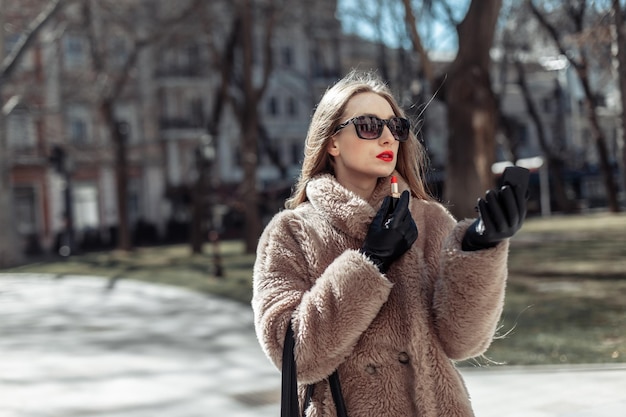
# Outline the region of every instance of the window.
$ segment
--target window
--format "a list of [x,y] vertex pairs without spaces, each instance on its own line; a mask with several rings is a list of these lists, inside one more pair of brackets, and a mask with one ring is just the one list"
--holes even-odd
[[606,107],[607,105],[607,103],[606,96],[602,94],[596,94],[594,97],[594,104],[599,107]]
[[200,98],[192,98],[190,101],[190,115],[191,119],[190,122],[192,127],[202,127],[204,123],[204,109],[203,100]]
[[129,220],[131,224],[135,224],[141,216],[141,190],[142,188],[140,182],[136,177],[130,180],[128,187],[128,192],[127,196],[128,202],[128,212]]
[[36,199],[35,188],[28,186],[19,186],[14,188],[14,207],[15,221],[19,234],[23,236],[29,235],[37,232],[36,211]]
[[291,146],[291,163],[294,165],[299,165],[301,162],[303,158],[303,151],[300,143],[292,143]]
[[526,147],[529,146],[530,134],[529,128],[527,124],[520,123],[517,128],[515,134],[518,142],[518,146],[522,147]]
[[268,101],[268,110],[267,110],[270,115],[275,116],[279,114],[278,103],[278,101],[276,97],[270,97]]
[[200,50],[199,45],[195,44],[187,45],[186,52],[187,56],[186,68],[188,75],[193,76],[199,75],[201,64]]
[[70,34],[64,38],[63,48],[64,52],[64,61],[67,68],[78,68],[82,67],[86,64],[87,50],[84,39],[77,35],[72,35]]
[[296,99],[293,97],[289,97],[287,101],[287,111],[290,116],[296,116],[298,112],[297,103]]
[[91,228],[97,228],[99,225],[98,198],[98,193],[97,186],[93,183],[77,183],[73,185],[73,201],[74,225],[77,230],[83,230]]
[[242,167],[242,161],[241,148],[238,144],[237,146],[233,147],[234,154],[233,155],[233,159],[236,167]]
[[87,128],[86,124],[84,120],[76,119],[70,120],[70,136],[72,143],[77,144],[83,144],[87,142]]
[[68,107],[67,114],[67,132],[70,142],[75,145],[85,145],[91,142],[90,133],[91,127],[89,111],[84,107],[80,105],[72,105]]
[[25,110],[16,110],[9,115],[7,119],[7,144],[13,149],[29,149],[34,147],[36,143],[34,122],[32,116]]
[[117,68],[121,68],[125,65],[128,58],[128,53],[126,41],[123,37],[114,37],[110,42],[111,53],[113,65]]
[[286,68],[292,68],[293,64],[293,53],[292,48],[288,47],[284,47],[281,49],[282,63]]

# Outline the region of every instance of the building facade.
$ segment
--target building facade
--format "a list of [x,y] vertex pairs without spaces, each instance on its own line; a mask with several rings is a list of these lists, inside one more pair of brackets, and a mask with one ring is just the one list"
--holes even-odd
[[[187,231],[191,215],[190,192],[198,175],[197,151],[207,133],[220,81],[219,67],[215,65],[212,47],[224,41],[203,29],[209,16],[225,22],[232,18],[228,7],[207,7],[208,16],[193,16],[158,42],[142,49],[128,74],[122,74],[134,41],[116,22],[108,21],[105,13],[94,13],[96,34],[85,32],[85,10],[80,3],[66,7],[42,30],[3,92],[6,105],[7,137],[18,229],[27,253],[56,252],[64,244],[69,212],[77,250],[115,246],[118,216],[115,165],[111,127],[102,116],[103,99],[121,76],[127,76],[122,91],[113,99],[116,125],[124,126],[126,156],[128,161],[128,217],[137,237],[150,233],[155,240],[180,239]],[[258,185],[259,190],[270,190],[279,183],[283,189],[293,182],[302,158],[303,144],[313,106],[327,85],[338,78],[341,72],[337,47],[341,35],[339,21],[335,18],[336,0],[303,3],[303,7],[290,9],[281,14],[272,42],[274,69],[259,109],[263,139],[259,144]],[[239,125],[231,107],[225,103],[214,143],[217,155],[211,174],[222,189],[235,191],[243,176]],[[6,51],[10,52],[30,21],[42,10],[46,2],[42,0],[29,0],[21,3],[11,2],[5,18],[13,23],[8,26]],[[160,15],[176,15],[177,9],[167,2],[127,0],[138,33],[150,31],[149,23]],[[100,42],[102,62],[94,62],[93,37]],[[61,156],[62,161],[51,161],[53,155]]]

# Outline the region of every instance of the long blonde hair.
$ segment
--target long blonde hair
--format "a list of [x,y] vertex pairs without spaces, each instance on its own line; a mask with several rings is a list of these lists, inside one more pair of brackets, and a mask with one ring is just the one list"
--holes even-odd
[[[285,207],[292,209],[306,201],[306,185],[311,178],[323,173],[329,173],[334,174],[331,157],[327,151],[327,145],[339,124],[348,102],[355,95],[366,92],[370,92],[380,95],[389,103],[396,116],[407,117],[400,107],[386,84],[376,74],[369,72],[361,72],[353,70],[326,91],[316,108],[311,121],[305,142],[304,158],[300,175],[296,183],[291,197],[286,201]],[[400,142],[396,167],[399,174],[406,180],[413,195],[419,199],[433,200],[426,188],[423,180],[426,159],[424,149],[412,130],[408,141]]]

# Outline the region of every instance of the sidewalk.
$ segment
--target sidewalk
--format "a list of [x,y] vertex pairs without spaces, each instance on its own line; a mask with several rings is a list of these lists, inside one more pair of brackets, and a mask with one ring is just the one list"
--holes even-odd
[[[279,415],[278,399],[281,376],[263,355],[254,335],[251,310],[248,306],[174,287],[120,280],[110,289],[108,280],[96,277],[56,277],[49,275],[17,274],[0,274],[0,417],[153,417],[157,416],[172,417],[274,417]],[[477,417],[503,416],[512,417],[616,417],[626,415],[626,365],[609,367],[519,368],[462,369],[474,403]]]

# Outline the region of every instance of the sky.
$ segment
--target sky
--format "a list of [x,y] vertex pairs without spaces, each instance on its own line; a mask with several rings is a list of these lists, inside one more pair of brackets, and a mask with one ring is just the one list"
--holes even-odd
[[[357,14],[361,11],[369,15],[380,13],[384,28],[389,26],[390,30],[384,30],[383,41],[391,47],[403,46],[407,49],[411,47],[406,40],[399,39],[397,32],[404,28],[404,16],[402,2],[398,0],[394,2],[383,0],[385,4],[398,4],[398,11],[401,21],[396,23],[397,18],[393,18],[391,12],[387,9],[375,9],[380,0],[339,0],[337,16],[340,20],[345,32],[358,34],[370,40],[378,40],[379,35],[376,34],[376,29]],[[418,22],[418,30],[426,47],[430,51],[455,52],[457,48],[457,39],[455,29],[448,24],[442,19],[436,19],[428,18]],[[456,14],[455,18],[460,21],[467,10],[470,0],[447,0],[452,5]]]

